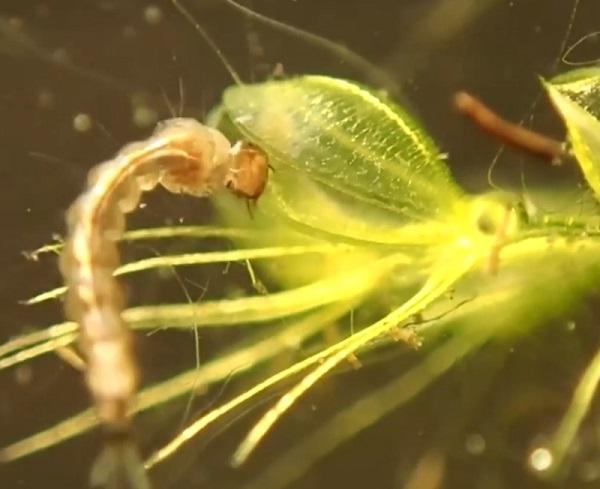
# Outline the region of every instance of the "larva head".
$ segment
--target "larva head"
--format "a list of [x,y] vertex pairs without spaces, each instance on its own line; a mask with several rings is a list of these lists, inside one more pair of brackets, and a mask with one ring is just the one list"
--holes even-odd
[[160,123],[156,129],[154,137],[158,145],[166,146],[159,155],[158,161],[161,169],[160,174],[160,183],[169,191],[175,193],[184,193],[199,197],[207,196],[223,185],[223,179],[230,166],[230,143],[220,131],[206,126],[193,119],[183,118],[176,118]]
[[269,165],[266,153],[254,144],[240,141],[231,148],[232,162],[231,168],[225,182],[227,187],[236,195],[247,199],[254,200],[258,199],[264,191],[268,178]]

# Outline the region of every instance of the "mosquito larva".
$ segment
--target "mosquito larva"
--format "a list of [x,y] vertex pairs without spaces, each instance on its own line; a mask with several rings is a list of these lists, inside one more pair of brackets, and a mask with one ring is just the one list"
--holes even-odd
[[[240,142],[232,146],[221,133],[192,119],[176,118],[160,123],[152,136],[146,140],[124,146],[114,158],[95,167],[88,173],[88,186],[67,212],[68,236],[59,264],[68,290],[65,302],[65,315],[79,324],[82,350],[86,361],[85,378],[100,420],[108,434],[107,448],[119,445],[119,441],[129,442],[129,413],[138,385],[138,369],[133,352],[132,335],[121,317],[124,301],[122,291],[112,274],[119,263],[116,241],[125,229],[125,214],[134,210],[138,205],[141,193],[152,189],[159,183],[171,192],[203,197],[225,186],[237,195],[255,201],[263,192],[268,174],[266,155],[256,146]],[[149,487],[140,465],[127,468],[125,474],[134,487]],[[115,468],[105,464],[104,468],[97,467],[100,478],[114,477]],[[131,463],[131,449],[128,457],[116,455],[109,459],[117,463]]]

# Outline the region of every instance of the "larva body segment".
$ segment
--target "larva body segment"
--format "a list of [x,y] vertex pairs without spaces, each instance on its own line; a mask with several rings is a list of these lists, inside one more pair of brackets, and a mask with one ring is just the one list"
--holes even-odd
[[81,348],[86,360],[86,382],[101,421],[108,432],[124,438],[129,428],[129,413],[138,386],[139,374],[135,359],[131,332],[121,317],[124,301],[121,287],[112,274],[119,263],[119,257],[116,241],[125,230],[125,214],[134,210],[137,206],[142,192],[152,189],[159,183],[171,192],[188,194],[200,197],[208,195],[217,189],[227,186],[237,195],[252,199],[258,198],[264,189],[268,173],[257,173],[266,179],[242,188],[236,184],[238,172],[249,173],[245,165],[252,164],[267,168],[266,157],[258,148],[252,146],[250,158],[243,145],[236,145],[235,150],[221,133],[192,119],[176,118],[160,123],[151,138],[124,146],[114,158],[95,167],[89,172],[87,188],[67,212],[67,238],[59,264],[68,290],[65,302],[65,311],[68,318],[77,322],[80,328]]
[[[203,125],[192,119],[179,118],[160,123],[156,132],[169,141],[169,148],[176,149],[181,148],[188,154],[195,157],[181,159],[177,153],[172,155],[167,152],[160,156],[158,160],[161,167],[160,183],[171,192],[178,193],[185,193],[200,197],[206,196],[216,189],[224,185],[224,179],[231,169],[233,157],[230,143],[219,131]],[[178,160],[175,164],[170,163],[171,159]]]

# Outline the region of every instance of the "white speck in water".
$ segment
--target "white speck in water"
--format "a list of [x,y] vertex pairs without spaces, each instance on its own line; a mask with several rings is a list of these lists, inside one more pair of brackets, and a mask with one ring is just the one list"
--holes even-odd
[[158,120],[158,113],[153,109],[147,106],[139,106],[133,109],[133,122],[137,128],[146,128],[154,125]]
[[74,117],[73,122],[73,127],[76,131],[80,133],[84,133],[90,131],[93,125],[91,117],[87,114],[83,113],[79,113]]
[[486,443],[484,438],[481,434],[477,433],[472,433],[467,435],[465,439],[465,448],[467,452],[471,455],[481,455],[485,451],[486,447]]
[[548,470],[552,465],[554,461],[552,453],[546,448],[541,447],[533,450],[529,457],[529,463],[532,469],[539,472],[543,472]]
[[574,321],[569,321],[566,323],[566,327],[567,331],[574,331],[576,328],[576,322]]
[[147,203],[143,202],[141,202],[138,206],[139,209],[145,209],[147,207]]
[[157,25],[162,21],[163,17],[163,12],[158,6],[154,5],[150,5],[145,8],[143,13],[144,19],[148,24],[153,25]]

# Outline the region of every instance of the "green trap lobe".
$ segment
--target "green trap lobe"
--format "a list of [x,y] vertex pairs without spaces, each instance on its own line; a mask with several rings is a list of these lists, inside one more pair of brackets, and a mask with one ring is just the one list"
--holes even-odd
[[392,211],[408,220],[421,220],[436,217],[461,196],[461,191],[452,179],[440,153],[434,144],[410,116],[386,98],[351,82],[320,76],[305,76],[284,81],[276,81],[254,85],[232,86],[224,92],[224,104],[226,113],[242,133],[267,151],[276,169],[282,165],[287,165],[326,185],[358,200]]

